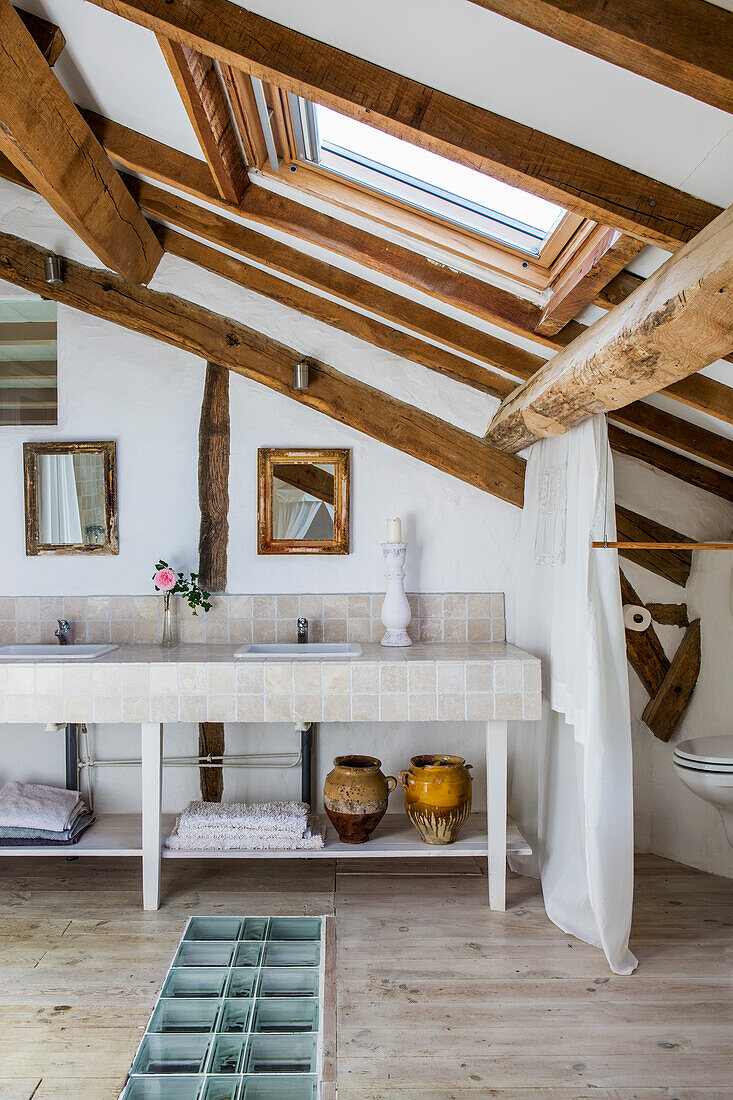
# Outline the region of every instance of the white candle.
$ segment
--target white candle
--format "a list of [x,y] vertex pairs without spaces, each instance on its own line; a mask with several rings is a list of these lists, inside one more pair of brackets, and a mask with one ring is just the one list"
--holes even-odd
[[398,544],[402,543],[402,522],[401,518],[388,519],[387,528],[387,543],[392,544]]

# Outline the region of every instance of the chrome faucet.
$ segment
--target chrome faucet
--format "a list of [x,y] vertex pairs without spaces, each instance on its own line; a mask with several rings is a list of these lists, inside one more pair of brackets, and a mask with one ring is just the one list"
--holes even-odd
[[307,618],[302,617],[297,619],[297,640],[299,644],[307,644],[308,640],[308,622]]
[[63,619],[58,620],[58,628],[54,632],[55,637],[58,639],[60,645],[68,645],[70,642],[71,627],[68,621]]

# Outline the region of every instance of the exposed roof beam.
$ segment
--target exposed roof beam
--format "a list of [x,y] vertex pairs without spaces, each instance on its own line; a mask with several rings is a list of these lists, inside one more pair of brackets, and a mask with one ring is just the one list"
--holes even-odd
[[[222,252],[161,225],[156,232],[166,251],[226,279],[427,368],[491,396],[501,398],[516,387],[509,379],[384,324],[248,265]],[[649,444],[643,460],[655,467],[714,493],[733,500],[733,479],[654,444]],[[697,427],[667,415],[666,419],[672,427],[665,435],[666,440],[683,449],[693,449],[699,440]],[[637,456],[638,447],[648,442],[618,429],[619,442],[614,449]],[[622,411],[633,424],[633,410],[648,410],[649,405],[635,404]],[[726,442],[713,435],[717,446],[724,447]],[[523,352],[539,365],[543,360]],[[623,445],[626,436],[630,442],[630,451]]]
[[123,166],[253,222],[288,234],[335,253],[412,287],[459,309],[524,335],[530,335],[540,317],[540,307],[507,291],[427,258],[406,248],[257,185],[251,185],[237,208],[221,200],[204,163],[102,117],[86,112],[85,117],[110,156]]
[[200,51],[222,63],[229,64],[463,164],[541,196],[640,239],[674,250],[693,236],[720,211],[715,206],[568,143],[397,74],[255,14],[227,0],[91,0],[99,6]]
[[586,330],[503,403],[487,430],[486,441],[514,453],[543,436],[561,434],[595,413],[617,409],[700,370],[733,349],[733,207],[729,208],[643,283],[626,301]]
[[[241,210],[235,211],[221,199],[204,164],[200,161],[98,115],[84,112],[89,124],[109,154],[124,166],[203,201],[220,205],[223,209],[321,246],[431,293],[435,293],[436,266],[428,261],[421,263],[415,255],[376,236],[257,186],[249,187]],[[486,337],[469,326],[451,322],[442,315],[434,314],[440,321],[441,333],[427,331],[425,335],[438,340],[460,354],[469,355],[523,379],[528,378],[543,365],[543,360],[492,337]],[[664,391],[666,395],[714,416],[733,422],[733,393],[719,382],[696,375],[676,383]],[[595,297],[594,303],[608,309],[622,300],[644,280],[623,271]],[[560,349],[584,329],[573,321],[555,336],[541,338],[544,345]],[[470,279],[448,273],[456,278],[460,291],[473,297]],[[522,330],[523,335],[533,338],[536,333]],[[457,294],[454,288],[443,293]]]
[[292,386],[293,367],[302,354],[239,323],[171,294],[158,292],[67,259],[63,284],[47,285],[44,280],[43,261],[48,251],[14,236],[0,232],[0,278],[75,308],[183,349],[259,383],[451,475],[520,507],[523,501],[524,463],[518,458],[493,451],[481,439],[438,418],[345,375],[324,363],[311,361],[311,381],[307,391],[295,391]]
[[155,236],[104,151],[49,66],[9,0],[0,0],[0,149],[105,265],[136,282],[148,281],[163,254]]
[[471,0],[476,4],[597,57],[725,111],[733,112],[733,15],[717,5],[699,0],[615,0],[611,3],[591,0]]
[[15,9],[50,67],[54,66],[65,46],[65,37],[58,26],[41,17],[17,7]]
[[613,424],[609,424],[608,434],[611,445],[614,451],[637,459],[685,482],[729,501],[733,501],[733,477],[686,457],[618,427]]
[[239,204],[249,184],[247,168],[235,130],[227,100],[215,64],[211,59],[184,45],[159,36],[159,45],[204,154],[221,197],[229,202]]
[[273,475],[280,480],[328,504],[334,504],[335,479],[333,475],[309,463],[302,462],[298,463],[277,463]]
[[[531,378],[544,364],[544,359],[383,289],[222,218],[146,184],[129,181],[144,208],[156,216],[229,249],[352,305],[382,316],[387,323],[371,318],[238,260],[162,225],[155,231],[166,250],[245,287],[489,395],[502,400],[517,388],[510,379],[459,356],[467,355],[520,379]],[[695,449],[694,427],[662,412],[658,427],[660,438],[677,447]],[[658,457],[648,461],[666,471],[666,451],[657,446]],[[433,340],[457,351],[458,356],[425,340]],[[412,327],[424,340],[393,326]],[[627,418],[633,417],[636,404],[624,411]],[[0,162],[0,175],[8,174]],[[707,475],[706,467],[701,467],[703,480]],[[665,420],[670,426],[664,433]]]
[[612,418],[613,422],[630,428],[665,444],[676,446],[694,457],[728,470],[733,471],[733,440],[709,431],[689,421],[676,417],[646,402],[637,402],[614,411]]
[[419,339],[414,336],[350,309],[294,284],[245,263],[229,255],[165,226],[160,226],[156,232],[164,250],[241,286],[392,353],[501,400],[515,389],[515,383],[506,377]]
[[642,242],[608,228],[600,237],[592,251],[583,256],[581,263],[573,265],[560,277],[547,304],[544,308],[535,332],[542,335],[555,335],[593,300],[596,295],[644,246]]
[[[644,550],[620,548],[619,555],[685,588],[691,570],[692,562],[692,552],[687,550],[653,549]],[[617,536],[622,541],[681,542],[694,541],[687,536],[682,535],[663,525],[617,504],[616,509],[616,520]]]

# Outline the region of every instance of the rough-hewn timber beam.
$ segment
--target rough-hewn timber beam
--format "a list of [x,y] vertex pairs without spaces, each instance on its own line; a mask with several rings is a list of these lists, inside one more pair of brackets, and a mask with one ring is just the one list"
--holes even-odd
[[45,19],[16,6],[15,10],[46,60],[49,66],[54,66],[65,46],[65,38],[59,27]]
[[47,250],[8,234],[0,233],[0,279],[183,349],[259,383],[459,479],[520,507],[523,500],[524,463],[519,458],[493,451],[481,439],[438,418],[341,373],[326,364],[312,361],[311,383],[307,391],[292,390],[292,371],[301,354],[228,318],[173,295],[156,292],[113,275],[67,260],[63,284],[47,285],[44,280],[43,263]]
[[610,3],[597,0],[471,0],[480,6],[634,73],[726,111],[733,112],[733,15],[718,5],[699,0],[614,0]]
[[249,184],[249,177],[224,91],[214,62],[209,58],[186,46],[161,37],[158,43],[202,149],[221,197],[230,202],[239,204]]
[[511,184],[518,186],[638,238],[673,249],[690,239],[720,211],[714,206],[589,152],[390,71],[259,16],[227,0],[91,0],[97,4],[173,40],[179,41],[225,64],[244,69],[261,78]]
[[137,282],[148,282],[163,253],[154,235],[101,146],[52,71],[9,0],[0,0],[0,149],[105,265]]
[[733,207],[729,208],[643,283],[627,300],[584,332],[503,403],[486,432],[486,440],[507,451],[515,452],[542,437],[560,434],[595,413],[621,408],[701,369],[733,349]]

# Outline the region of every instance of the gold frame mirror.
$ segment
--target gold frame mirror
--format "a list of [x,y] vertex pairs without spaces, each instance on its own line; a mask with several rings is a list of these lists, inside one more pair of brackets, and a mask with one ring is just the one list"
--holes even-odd
[[23,445],[24,459],[26,555],[81,553],[114,554],[119,553],[117,502],[116,446],[115,442],[28,442]]
[[349,554],[350,451],[346,449],[284,449],[262,448],[258,450],[258,554]]

